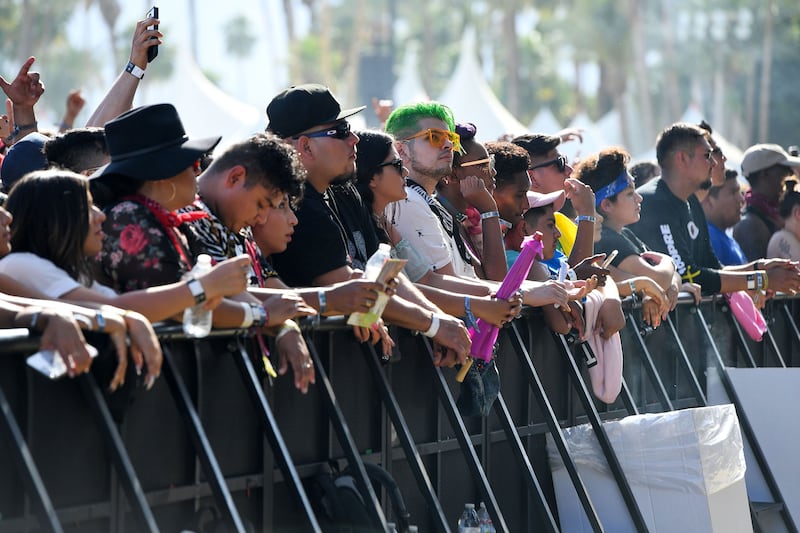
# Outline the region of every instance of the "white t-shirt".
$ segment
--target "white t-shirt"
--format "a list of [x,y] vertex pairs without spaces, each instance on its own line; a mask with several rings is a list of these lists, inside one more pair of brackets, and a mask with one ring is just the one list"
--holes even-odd
[[[79,282],[73,279],[62,269],[49,260],[28,252],[14,252],[0,259],[0,274],[4,274],[27,287],[40,292],[49,298],[57,299],[77,288],[82,286]],[[95,282],[89,288],[104,295],[111,297],[116,296],[115,291],[108,287]]]
[[385,212],[388,220],[395,228],[402,238],[406,239],[411,247],[415,249],[430,266],[434,270],[440,269],[452,262],[452,252],[449,243],[449,239],[436,216],[423,198],[413,189],[406,187],[407,198],[387,205]]

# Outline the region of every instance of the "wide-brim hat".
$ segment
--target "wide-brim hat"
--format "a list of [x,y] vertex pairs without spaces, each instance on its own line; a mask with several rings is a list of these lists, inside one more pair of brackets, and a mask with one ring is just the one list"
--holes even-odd
[[266,111],[269,121],[267,130],[283,138],[293,137],[316,126],[335,122],[344,119],[362,111],[367,106],[363,106],[342,110],[339,102],[328,87],[318,84],[305,84],[289,87],[274,97],[268,105]]
[[115,175],[146,181],[153,181],[171,178],[192,165],[198,159],[212,150],[221,141],[221,136],[190,140],[186,134],[176,109],[170,104],[158,104],[138,107],[122,114],[105,124],[105,137],[111,161],[91,175],[91,179]]
[[531,208],[542,207],[553,204],[553,211],[559,211],[563,206],[565,202],[565,190],[559,190],[548,193],[541,193],[533,191],[529,191],[526,193],[530,209]]

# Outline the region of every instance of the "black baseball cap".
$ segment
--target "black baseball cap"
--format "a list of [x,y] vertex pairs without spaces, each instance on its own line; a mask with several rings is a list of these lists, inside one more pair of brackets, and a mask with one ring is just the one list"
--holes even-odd
[[318,84],[305,84],[289,87],[274,97],[265,110],[269,120],[267,130],[283,138],[293,137],[309,129],[319,125],[330,123],[349,117],[362,111],[366,106],[359,107],[342,110],[339,102],[328,87]]

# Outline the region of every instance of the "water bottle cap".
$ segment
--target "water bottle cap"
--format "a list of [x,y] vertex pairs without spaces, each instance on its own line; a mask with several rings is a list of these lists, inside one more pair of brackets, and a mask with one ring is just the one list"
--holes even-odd
[[205,266],[210,266],[211,264],[212,259],[210,255],[206,254],[199,254],[197,257],[197,264],[201,264]]
[[465,508],[470,509],[474,509],[475,507],[476,506],[472,503],[466,503],[465,506]]
[[391,247],[389,244],[385,243],[380,243],[379,246],[379,250],[389,253],[391,251]]

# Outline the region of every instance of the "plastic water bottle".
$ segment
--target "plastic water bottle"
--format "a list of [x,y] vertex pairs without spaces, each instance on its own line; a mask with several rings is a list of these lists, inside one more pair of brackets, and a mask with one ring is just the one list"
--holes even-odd
[[458,522],[458,533],[480,533],[480,525],[474,504],[466,502],[464,510]]
[[[192,307],[186,308],[183,315],[183,330],[186,335],[190,337],[199,338],[208,336],[212,327],[212,311],[204,309],[203,304],[199,304]],[[186,277],[193,277],[197,278],[211,270],[212,266],[210,256],[206,254],[200,254],[194,267]]]
[[[389,300],[389,296],[384,292],[380,291],[370,310],[367,313],[359,312],[352,313],[346,322],[350,325],[364,327],[372,327],[380,318]],[[386,261],[391,259],[391,247],[387,244],[381,243],[376,251],[368,260],[365,266],[363,278],[372,281],[377,281]]]
[[479,508],[477,512],[480,528],[480,533],[496,533],[496,529],[493,525],[492,521],[484,502],[481,502]]
[[386,260],[390,258],[391,247],[385,243],[381,243],[376,251],[368,260],[365,266],[364,274],[364,278],[372,281],[376,280]]

